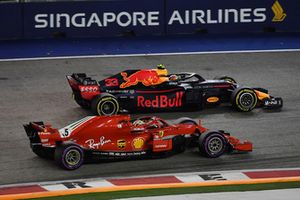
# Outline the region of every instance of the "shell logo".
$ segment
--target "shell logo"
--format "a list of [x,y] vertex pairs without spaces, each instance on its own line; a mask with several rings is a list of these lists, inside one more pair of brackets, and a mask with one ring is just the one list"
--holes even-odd
[[144,138],[140,137],[136,138],[132,141],[132,143],[133,147],[136,149],[141,149],[143,147],[144,143]]
[[208,99],[207,97],[207,102],[211,103],[215,103],[219,101],[219,98],[217,97],[209,97]]

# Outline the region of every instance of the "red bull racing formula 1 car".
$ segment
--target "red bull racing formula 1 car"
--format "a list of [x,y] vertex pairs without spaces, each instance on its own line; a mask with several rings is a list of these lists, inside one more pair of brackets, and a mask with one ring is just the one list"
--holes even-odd
[[169,74],[161,64],[157,69],[131,70],[127,70],[100,81],[93,80],[85,74],[81,73],[72,74],[67,76],[68,82],[72,89],[75,101],[83,108],[90,108],[95,114],[102,115],[112,115],[124,111],[132,113],[137,112],[147,112],[185,110],[197,110],[202,109],[208,106],[213,106],[225,103],[229,103],[238,110],[244,112],[250,111],[256,107],[260,107],[272,109],[282,107],[282,98],[275,98],[268,94],[268,90],[261,88],[255,88],[240,86],[233,78],[226,76],[218,77],[212,80],[206,80],[198,74],[194,73]]
[[61,129],[52,128],[50,125],[46,125],[42,122],[34,122],[24,125],[25,130],[29,138],[31,147],[34,153],[41,157],[54,159],[62,168],[70,170],[78,168],[86,161],[92,159],[111,159],[147,157],[158,156],[168,153],[179,153],[184,151],[188,147],[198,147],[201,153],[207,157],[214,158],[221,156],[224,152],[238,151],[245,152],[252,151],[252,143],[247,141],[242,142],[235,138],[225,131],[220,130],[214,131],[203,127],[200,121],[198,123],[191,119],[187,118],[181,118],[172,124],[168,123],[162,119],[157,117],[144,117],[136,119],[131,119],[129,115],[115,115],[113,116],[88,116]]

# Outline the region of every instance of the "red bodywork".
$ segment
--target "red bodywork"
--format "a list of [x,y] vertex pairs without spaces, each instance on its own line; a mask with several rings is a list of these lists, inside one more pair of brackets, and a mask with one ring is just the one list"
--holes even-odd
[[[142,124],[136,124],[136,121],[132,122],[130,116],[126,115],[116,115],[114,116],[88,116],[61,129],[54,129],[47,125],[43,127],[35,123],[31,123],[34,129],[37,130],[43,147],[56,147],[57,144],[66,143],[75,143],[85,150],[90,150],[104,152],[140,152],[144,151],[159,152],[168,151],[172,150],[173,141],[171,140],[178,135],[182,135],[188,138],[192,138],[194,135],[196,139],[209,129],[202,127],[200,120],[198,124],[177,124],[173,125],[169,124],[162,119],[157,117],[145,117],[137,119],[143,122]],[[237,139],[224,133],[224,135],[228,142],[234,150],[245,151],[252,151],[252,142],[241,142]]]
[[78,82],[71,76],[67,76],[67,80],[68,80],[70,86],[73,90],[80,91],[81,96],[83,99],[91,101],[93,98],[100,94],[100,88],[97,84],[93,85],[82,85],[78,84]]

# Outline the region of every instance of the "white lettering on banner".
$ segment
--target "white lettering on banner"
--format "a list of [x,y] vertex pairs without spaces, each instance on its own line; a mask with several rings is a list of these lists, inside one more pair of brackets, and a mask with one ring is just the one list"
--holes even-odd
[[35,28],[46,28],[48,25],[48,21],[44,18],[47,18],[48,14],[38,14],[36,15],[35,16],[35,22],[39,24],[37,24],[36,23]]
[[72,15],[66,13],[46,14],[42,13],[36,14],[34,18],[35,22],[35,28],[46,28],[75,27],[80,28],[96,26],[97,27],[106,27],[114,23],[122,27],[135,26],[141,25],[142,26],[160,26],[159,20],[159,16],[160,12],[158,11],[152,11],[144,13],[145,12],[134,12],[130,13],[124,11],[119,13],[107,12],[102,13],[102,17],[100,14],[96,13],[86,14],[88,13],[76,13]]
[[168,25],[179,24],[183,25],[184,24],[211,24],[234,23],[243,23],[258,22],[262,22],[266,21],[266,8],[254,8],[256,9],[248,8],[243,8],[239,9],[218,9],[216,12],[210,9],[206,10],[185,10],[185,12],[181,14],[178,10],[174,10],[169,20],[168,21]]
[[266,9],[264,8],[259,8],[255,9],[253,13],[257,18],[253,19],[254,22],[262,22],[266,21],[266,15],[265,13]]
[[[119,13],[109,12],[105,12],[101,14],[97,13],[76,13],[72,15],[65,13],[48,14],[42,13],[34,15],[35,27],[36,28],[40,29],[45,28],[77,27],[75,28],[96,27],[107,27],[113,24],[116,24],[121,27],[136,26],[160,26],[160,11],[140,12],[134,12],[130,13],[124,11]],[[213,10],[209,9],[205,10],[185,10],[181,12],[178,10],[174,10],[167,21],[169,25],[178,24],[182,25],[193,24],[206,24],[241,23],[249,23],[254,22],[256,23],[265,22],[267,18],[266,14],[267,8],[242,8],[240,9],[223,9]]]

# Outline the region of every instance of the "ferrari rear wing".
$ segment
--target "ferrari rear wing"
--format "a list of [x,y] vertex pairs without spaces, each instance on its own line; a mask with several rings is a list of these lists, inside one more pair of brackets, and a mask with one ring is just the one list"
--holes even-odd
[[24,124],[23,126],[24,128],[28,137],[31,138],[35,137],[37,132],[41,132],[45,130],[44,129],[45,127],[43,122],[31,122],[27,124]]

